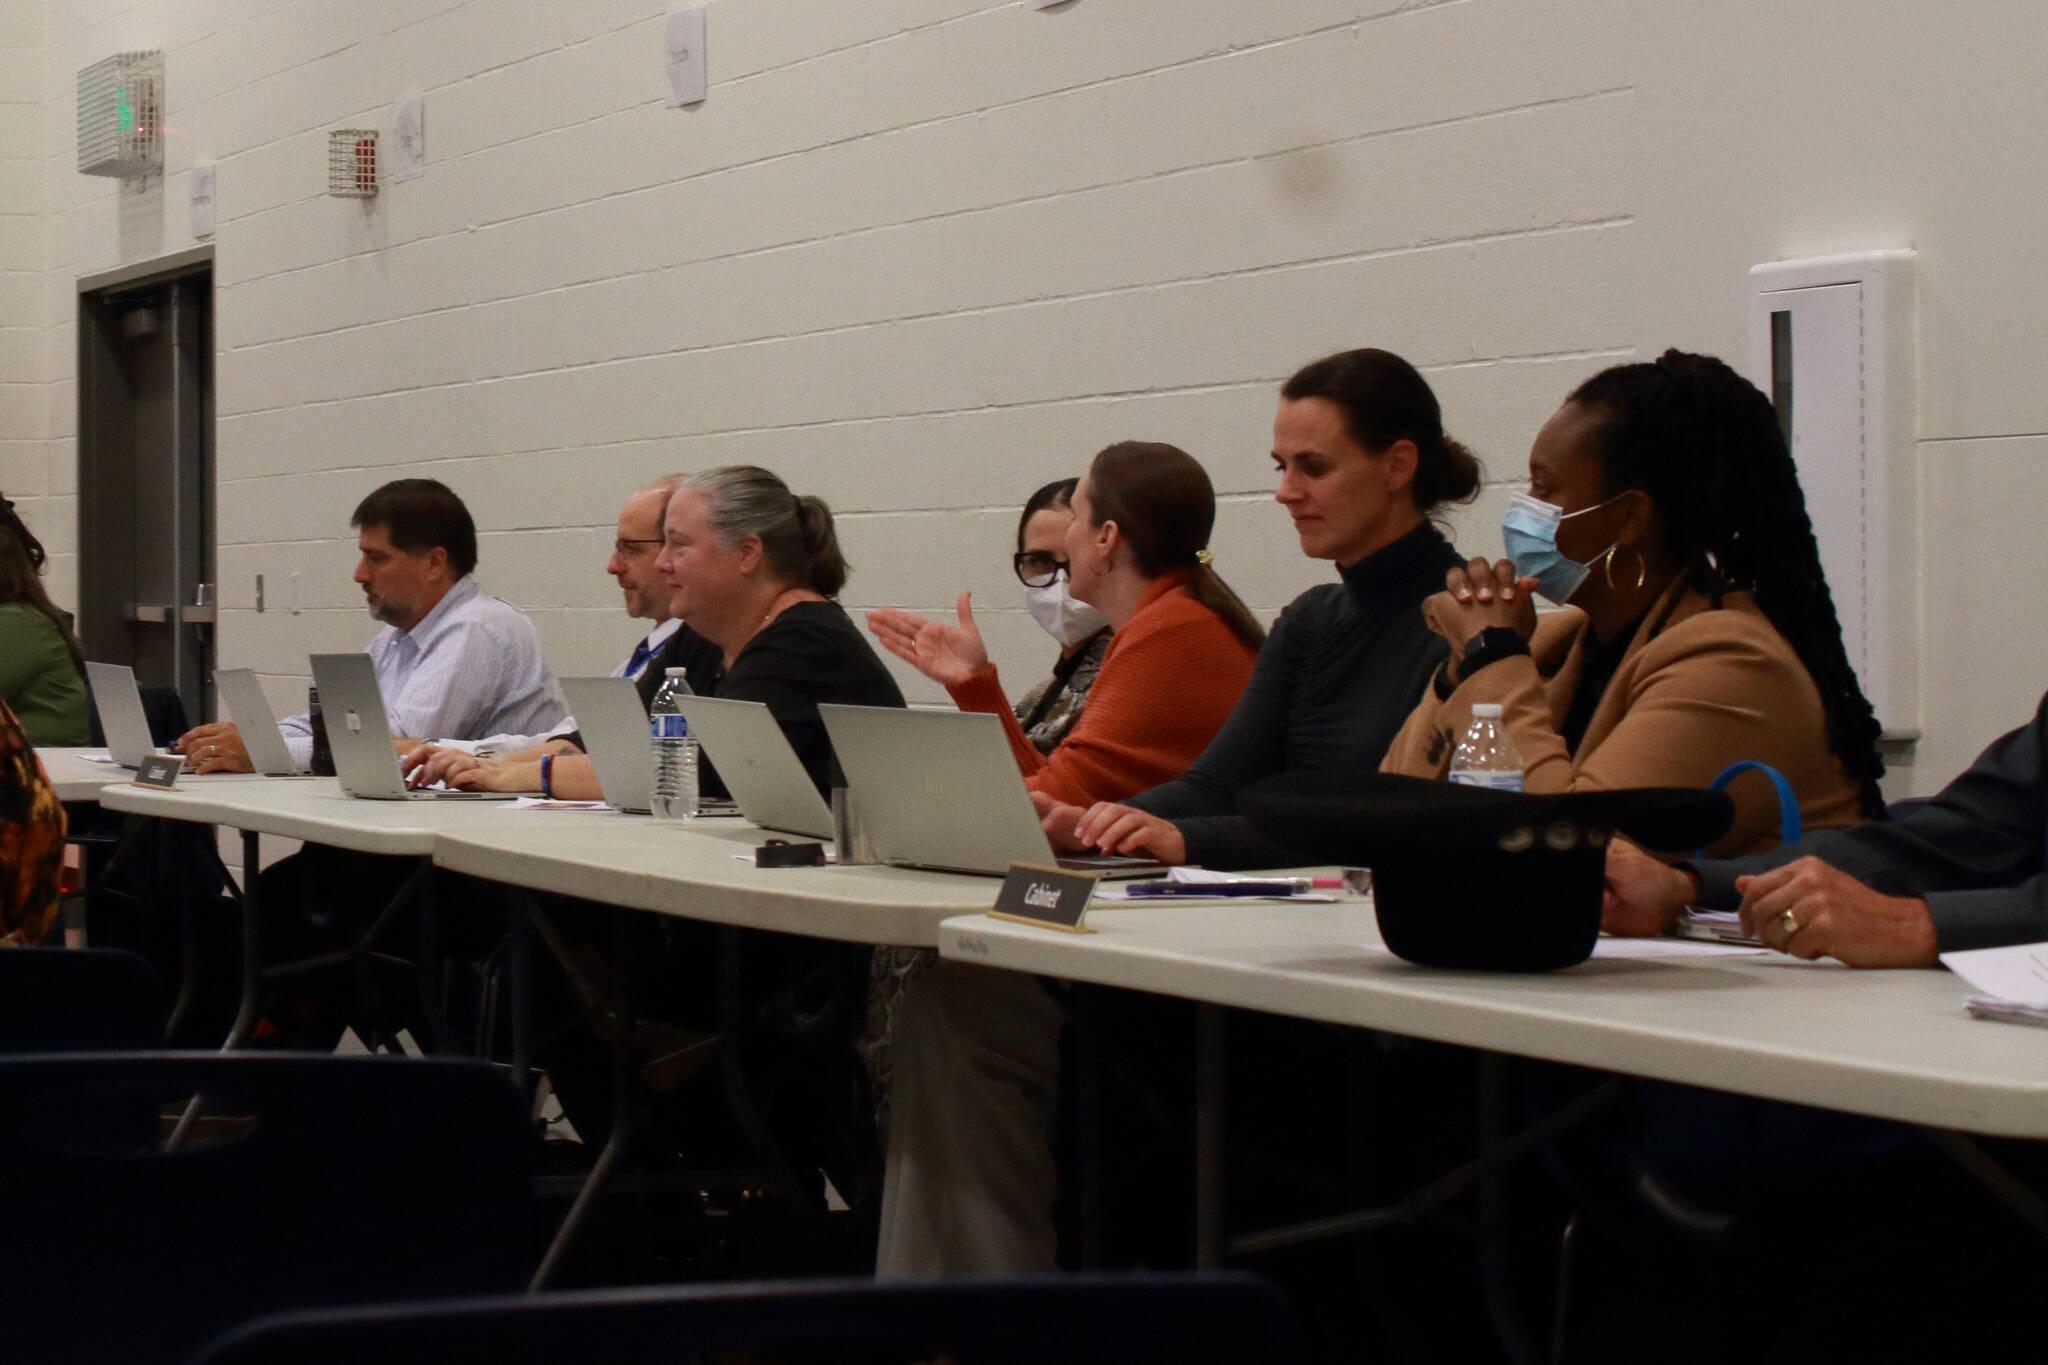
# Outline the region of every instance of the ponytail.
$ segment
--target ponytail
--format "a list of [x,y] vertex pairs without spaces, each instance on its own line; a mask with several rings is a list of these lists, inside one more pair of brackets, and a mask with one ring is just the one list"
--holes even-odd
[[1192,566],[1196,571],[1188,586],[1193,597],[1224,620],[1234,635],[1256,651],[1263,643],[1266,633],[1247,608],[1210,565],[1208,543],[1216,512],[1213,486],[1202,466],[1188,453],[1170,444],[1124,441],[1099,451],[1089,468],[1091,514],[1095,525],[1115,520],[1134,554],[1139,572],[1150,579]]
[[682,485],[704,494],[709,520],[721,543],[729,547],[750,536],[759,537],[767,563],[783,578],[832,599],[843,587],[851,571],[837,540],[833,516],[826,502],[812,495],[795,495],[775,473],[756,466],[723,466],[687,476]]
[[1221,618],[1235,636],[1255,652],[1264,645],[1266,632],[1243,601],[1208,562],[1205,550],[1194,577],[1188,585],[1191,596]]
[[849,568],[837,540],[834,520],[827,503],[812,494],[795,497],[794,517],[808,587],[828,598],[836,597],[848,579]]

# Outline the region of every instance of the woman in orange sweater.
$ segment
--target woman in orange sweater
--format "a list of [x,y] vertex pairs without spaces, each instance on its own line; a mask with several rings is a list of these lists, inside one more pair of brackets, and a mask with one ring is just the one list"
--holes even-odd
[[[1208,476],[1188,454],[1170,445],[1123,442],[1098,453],[1073,495],[1065,565],[1072,595],[1104,613],[1115,632],[1081,718],[1065,740],[1043,757],[1030,745],[1007,705],[962,593],[957,627],[890,610],[871,613],[868,622],[885,647],[946,686],[961,707],[1001,714],[1028,786],[1052,800],[1075,805],[1119,800],[1187,771],[1228,716],[1248,681],[1263,631],[1206,562],[1215,501]],[[1051,1268],[1051,1206],[1056,1176],[1043,1122],[1056,1076],[1063,1004],[1030,975],[930,959],[871,993],[870,1049],[891,1033],[892,1075],[878,1272],[886,1277],[940,1271]]]
[[1210,565],[1207,544],[1215,515],[1214,488],[1199,462],[1172,445],[1126,441],[1100,451],[1074,493],[1065,564],[1070,594],[1102,611],[1115,632],[1081,720],[1049,755],[1037,752],[1014,717],[972,616],[969,593],[959,596],[957,626],[892,609],[869,612],[868,624],[883,646],[944,686],[963,709],[999,714],[1030,788],[1072,806],[1119,799],[1185,773],[1229,715],[1248,680],[1264,631]]

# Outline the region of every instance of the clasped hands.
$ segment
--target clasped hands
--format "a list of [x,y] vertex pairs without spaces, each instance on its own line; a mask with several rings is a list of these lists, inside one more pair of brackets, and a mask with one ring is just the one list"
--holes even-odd
[[1476,558],[1464,566],[1447,570],[1445,590],[1424,600],[1422,611],[1429,629],[1445,640],[1450,650],[1450,676],[1456,681],[1466,645],[1485,628],[1511,628],[1526,641],[1533,635],[1536,622],[1534,591],[1537,579],[1518,576],[1510,560],[1492,562]]
[[[1808,960],[1828,955],[1854,967],[1901,967],[1934,965],[1938,950],[1928,905],[1924,899],[1888,896],[1817,857],[1807,856],[1760,874],[1738,878],[1736,888],[1743,895],[1739,912],[1744,929],[1777,951]],[[1643,936],[1666,932],[1699,891],[1691,873],[1666,865],[1622,837],[1610,843],[1606,864],[1602,928],[1616,935]]]

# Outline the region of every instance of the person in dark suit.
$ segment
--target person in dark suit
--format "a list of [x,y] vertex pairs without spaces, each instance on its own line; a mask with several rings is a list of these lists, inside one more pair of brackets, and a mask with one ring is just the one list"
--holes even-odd
[[1971,767],[1925,803],[1892,820],[1822,831],[1763,855],[1668,866],[1620,840],[1609,852],[1603,929],[1619,934],[1655,934],[1668,929],[1684,905],[1739,910],[1747,929],[1781,952],[1807,959],[1829,956],[1859,967],[1930,966],[1941,952],[2039,941],[2048,938],[2048,872],[2044,872],[2044,841],[2048,828],[2048,695],[2028,723],[1992,742]]
[[[670,496],[684,476],[670,475],[632,493],[622,507],[605,571],[617,580],[628,617],[650,623],[649,631],[611,675],[633,679],[643,706],[650,706],[668,667],[684,667],[694,687],[707,690],[714,686],[723,667],[719,651],[672,613],[668,588],[655,566],[662,540],[662,522]],[[500,734],[473,741],[438,738],[410,750],[401,761],[415,785],[429,785],[473,769],[481,759],[537,760],[544,753],[581,753],[575,718],[566,716],[549,730],[539,735]]]

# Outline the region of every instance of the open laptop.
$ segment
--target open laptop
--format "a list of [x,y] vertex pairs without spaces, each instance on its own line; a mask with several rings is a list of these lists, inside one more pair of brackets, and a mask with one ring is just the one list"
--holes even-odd
[[[652,809],[655,762],[649,718],[631,678],[615,677],[562,679],[563,691],[608,804],[625,813],[648,814]],[[740,810],[729,800],[699,799],[699,816],[738,815]]]
[[118,765],[131,769],[139,768],[142,760],[160,752],[153,744],[132,667],[122,665],[88,661],[85,666],[96,710],[101,723],[109,754]]
[[767,704],[741,700],[694,696],[681,699],[680,710],[746,819],[758,827],[828,840],[834,838],[834,817]]
[[312,672],[320,694],[325,728],[342,790],[352,797],[377,800],[480,799],[510,799],[511,793],[408,789],[395,750],[372,660],[367,654],[318,654],[311,656]]
[[255,772],[272,775],[293,775],[297,769],[254,671],[245,668],[215,670],[214,679],[219,696],[243,743]]
[[1150,860],[1115,857],[1055,855],[1017,768],[999,717],[983,713],[877,708],[822,704],[819,709],[876,855],[886,863],[1003,876],[1013,863],[1055,864],[1062,868],[1117,877],[1157,873],[1162,865]]
[[643,814],[651,812],[655,761],[648,719],[632,680],[620,677],[561,679],[565,699],[581,734],[584,749],[592,759],[606,802],[622,812]]

